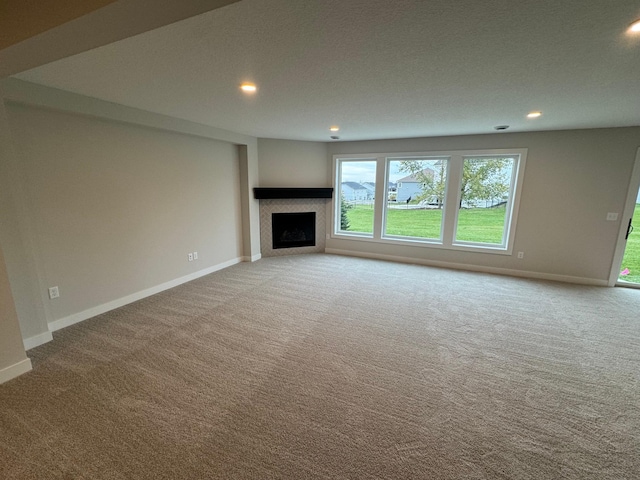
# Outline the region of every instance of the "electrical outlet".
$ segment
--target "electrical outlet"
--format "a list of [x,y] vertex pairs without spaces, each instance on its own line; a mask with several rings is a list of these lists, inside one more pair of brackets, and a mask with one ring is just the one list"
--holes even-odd
[[616,221],[618,218],[618,213],[609,212],[608,214],[607,212],[606,220],[609,221]]
[[193,258],[194,260],[198,260],[198,252],[193,252]]
[[49,297],[50,299],[54,299],[60,297],[58,285],[53,287],[51,287],[48,289]]
[[188,256],[188,261],[190,262],[194,260],[194,257],[192,253],[189,253]]
[[523,259],[524,257],[524,252],[520,251],[522,252],[518,252],[517,254],[517,258],[519,259]]

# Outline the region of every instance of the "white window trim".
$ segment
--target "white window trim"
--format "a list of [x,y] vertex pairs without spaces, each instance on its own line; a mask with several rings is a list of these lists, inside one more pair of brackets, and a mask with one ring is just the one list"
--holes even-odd
[[[391,240],[395,243],[405,244],[407,242],[411,243],[424,244],[428,246],[439,248],[448,248],[444,241],[444,232],[446,205],[446,200],[443,208],[440,238],[434,239],[384,234],[386,230],[386,225],[382,223],[382,240]],[[422,160],[430,158],[433,160],[442,160],[446,159],[447,163],[446,175],[447,181],[445,188],[445,200],[449,189],[449,183],[450,163],[451,157],[449,154],[439,155],[435,155],[430,152],[427,154],[401,154],[396,156],[387,154],[384,158],[385,162],[385,179],[388,183],[390,174],[390,160],[409,159],[413,158]],[[383,210],[383,222],[387,220]],[[387,208],[383,204],[382,209]]]
[[[334,191],[339,193],[333,198],[331,238],[400,245],[505,255],[512,255],[527,155],[527,148],[518,148],[514,149],[486,149],[418,152],[401,152],[366,154],[333,154]],[[388,164],[387,159],[406,158],[411,157],[423,158],[428,157],[447,157],[447,181],[445,193],[445,204],[443,210],[441,239],[425,239],[413,237],[402,237],[390,235],[383,235],[384,226],[386,194],[385,187],[389,181]],[[507,207],[504,243],[500,245],[455,241],[455,235],[458,217],[456,208],[447,208],[448,205],[459,205],[461,193],[459,188],[450,188],[451,185],[460,185],[463,159],[467,157],[492,157],[490,156],[518,157],[512,176],[511,188]],[[341,170],[337,166],[342,161],[377,161],[374,210],[373,234],[339,232],[337,227],[340,216],[340,190]]]
[[[369,234],[365,232],[339,232],[337,228],[340,221],[340,198],[342,194],[341,182],[342,176],[342,167],[338,168],[339,160],[347,160],[348,156],[348,161],[377,162],[381,159],[375,156],[361,155],[351,155],[347,156],[334,156],[333,164],[334,178],[334,192],[336,192],[333,198],[332,221],[331,234],[332,238],[355,238],[365,240],[369,240],[373,238],[373,234]],[[374,206],[374,213],[378,207],[379,188],[376,182]],[[374,221],[373,229],[375,233],[375,221]]]

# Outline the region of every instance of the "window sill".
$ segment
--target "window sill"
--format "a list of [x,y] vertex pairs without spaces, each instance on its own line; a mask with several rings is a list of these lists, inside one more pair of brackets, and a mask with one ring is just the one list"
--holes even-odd
[[374,243],[413,247],[416,248],[427,248],[462,251],[487,254],[508,255],[512,255],[512,249],[505,248],[501,246],[489,246],[481,245],[461,244],[445,245],[437,240],[407,239],[401,239],[392,237],[374,238],[370,235],[362,234],[353,234],[333,233],[330,238],[340,240],[350,240]]

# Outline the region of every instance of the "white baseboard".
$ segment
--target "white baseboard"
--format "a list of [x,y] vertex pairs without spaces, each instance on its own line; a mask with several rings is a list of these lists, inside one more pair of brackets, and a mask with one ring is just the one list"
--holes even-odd
[[53,337],[51,331],[48,331],[43,333],[30,337],[23,339],[23,342],[25,350],[29,350],[53,340]]
[[327,248],[324,253],[331,254],[360,257],[367,258],[414,264],[461,270],[495,274],[525,278],[545,280],[576,284],[595,286],[608,286],[608,281],[604,280],[573,276],[552,274],[503,268],[463,264],[406,257],[338,249]]
[[53,332],[88,319],[150,296],[175,287],[182,284],[231,266],[241,262],[243,260],[239,257],[181,277],[121,298],[114,300],[66,317],[50,322],[48,326],[50,331]]
[[254,262],[261,259],[261,254],[255,254],[257,255],[249,256],[245,256],[241,257],[242,262]]
[[25,358],[25,359],[1,370],[0,371],[0,384],[4,383],[23,374],[32,370],[32,366],[30,358]]

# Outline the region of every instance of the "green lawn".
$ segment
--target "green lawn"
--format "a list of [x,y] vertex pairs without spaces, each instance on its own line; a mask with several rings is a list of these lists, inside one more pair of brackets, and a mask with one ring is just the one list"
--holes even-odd
[[[499,244],[502,240],[502,236],[504,228],[505,208],[480,209],[464,209],[459,212],[457,240]],[[442,215],[442,210],[436,209],[417,209],[389,208],[388,213],[386,234],[424,238],[439,238]],[[368,233],[373,233],[373,208],[369,205],[361,205],[350,209],[347,213],[350,224],[349,231]]]
[[628,269],[630,273],[627,275],[621,275],[619,279],[629,282],[640,283],[640,204],[636,204],[633,218],[636,227],[635,231],[631,233],[627,241],[621,269],[621,271]]
[[442,210],[439,209],[431,210],[388,209],[386,234],[391,235],[407,236],[432,239],[440,237],[440,233],[442,214]]
[[503,240],[503,236],[505,219],[505,206],[494,208],[486,208],[464,209],[460,210],[458,217],[458,223],[456,236],[456,240],[461,241],[501,244]]

